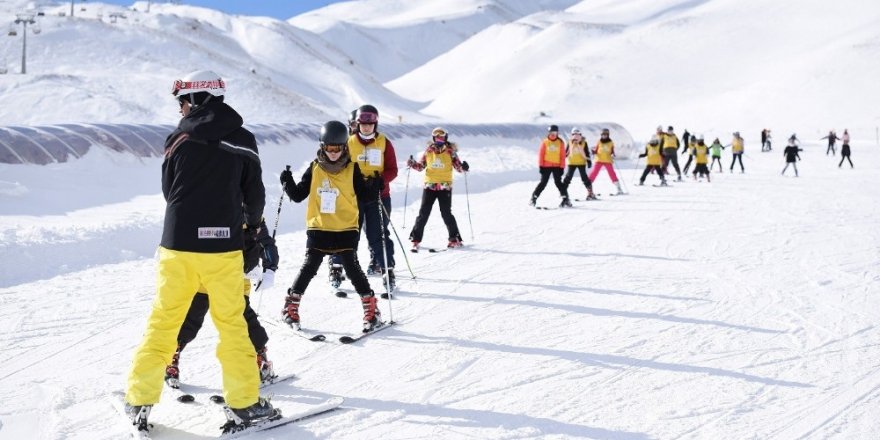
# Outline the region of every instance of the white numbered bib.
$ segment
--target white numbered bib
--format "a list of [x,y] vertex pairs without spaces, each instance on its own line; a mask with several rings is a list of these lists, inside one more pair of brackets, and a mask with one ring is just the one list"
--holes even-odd
[[368,163],[372,166],[381,166],[382,160],[381,151],[378,149],[372,148],[368,148],[365,150],[366,154],[366,159]]
[[436,169],[440,169],[444,168],[444,164],[443,163],[439,158],[435,158],[431,165],[431,168]]
[[325,214],[335,214],[336,210],[336,201],[338,196],[335,190],[329,189],[320,189],[318,193],[320,200],[320,213]]

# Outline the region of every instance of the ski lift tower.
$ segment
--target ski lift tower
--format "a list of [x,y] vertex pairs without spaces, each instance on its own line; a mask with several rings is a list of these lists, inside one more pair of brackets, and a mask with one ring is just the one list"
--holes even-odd
[[22,74],[26,74],[26,52],[27,30],[27,24],[36,24],[35,18],[35,14],[31,12],[24,12],[16,14],[16,20],[13,22],[16,24],[22,24],[23,28],[23,38],[21,72]]

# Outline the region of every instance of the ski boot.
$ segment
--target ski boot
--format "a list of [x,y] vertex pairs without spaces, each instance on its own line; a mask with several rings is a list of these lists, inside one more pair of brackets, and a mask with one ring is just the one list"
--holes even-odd
[[368,275],[378,275],[382,274],[382,270],[380,266],[375,260],[371,260],[368,266],[366,273]]
[[164,380],[167,385],[172,388],[179,389],[180,385],[179,376],[179,359],[180,353],[184,346],[178,345],[177,349],[174,354],[172,358],[171,364],[166,367]]
[[381,326],[382,324],[380,312],[377,306],[377,300],[371,291],[370,296],[365,296],[361,298],[364,312],[363,325],[363,332],[367,333]]
[[285,305],[282,313],[284,322],[286,323],[296,330],[300,330],[300,319],[298,311],[302,295],[294,292],[290,289],[288,289],[288,294],[285,300]]
[[537,197],[538,196],[533,194],[531,197],[529,204],[529,206],[534,207],[536,206]]
[[567,197],[563,197],[561,202],[559,206],[561,208],[568,207],[572,207],[572,204],[569,198],[566,196]]
[[640,180],[638,184],[638,186],[644,186],[644,180]]
[[341,285],[341,283],[345,278],[342,265],[336,264],[331,264],[329,271],[329,280],[330,284],[334,289],[338,289]]
[[[396,279],[393,268],[388,268],[388,286],[389,292],[393,292],[396,288]],[[394,296],[386,292],[384,292],[379,296],[383,299],[388,299]],[[383,278],[383,287],[385,284]]]
[[257,357],[257,365],[259,369],[261,382],[264,383],[270,383],[278,376],[274,373],[273,362],[269,361],[266,353],[268,348],[264,347],[256,351]]
[[617,188],[617,195],[621,195],[625,194],[623,190],[619,181],[615,182],[614,182]]
[[463,244],[461,240],[457,238],[451,238],[448,243],[447,248],[452,249],[459,248],[463,247]]
[[412,241],[412,245],[411,252],[417,253],[419,250],[420,246],[420,242],[418,241]]
[[136,427],[139,432],[148,432],[152,426],[152,425],[148,423],[148,418],[151,411],[152,405],[145,405],[133,406],[126,402],[124,403],[124,411],[127,417],[128,416],[132,423]]
[[661,182],[660,186],[664,186],[662,187],[668,186],[668,184],[666,180],[664,179],[665,180],[661,180]]
[[257,425],[263,422],[274,420],[281,417],[281,413],[273,407],[268,399],[260,397],[256,403],[245,408],[237,409],[230,408],[227,406],[223,408],[227,418],[227,423],[222,426],[222,434],[229,434],[238,432],[252,426]]
[[593,188],[588,188],[588,194],[586,199],[589,200],[597,200],[597,198],[592,189]]

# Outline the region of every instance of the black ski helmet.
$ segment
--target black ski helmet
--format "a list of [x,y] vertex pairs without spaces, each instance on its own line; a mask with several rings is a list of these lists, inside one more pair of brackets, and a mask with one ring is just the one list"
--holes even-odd
[[559,130],[557,125],[553,124],[548,127],[548,132],[558,132]]
[[322,148],[326,145],[340,145],[347,146],[349,135],[348,127],[342,122],[333,120],[325,123],[321,128],[319,140]]

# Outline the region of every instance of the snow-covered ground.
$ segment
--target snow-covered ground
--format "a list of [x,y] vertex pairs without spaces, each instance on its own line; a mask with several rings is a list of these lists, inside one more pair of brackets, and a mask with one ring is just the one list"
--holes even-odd
[[[0,14],[8,17],[31,4],[45,11],[40,35],[28,35],[28,75],[17,74],[22,36],[1,38],[0,125],[60,124],[69,122],[175,124],[179,114],[168,92],[171,80],[191,70],[210,67],[228,79],[229,99],[249,124],[343,120],[351,109],[368,101],[380,108],[382,122],[462,123],[507,122],[569,125],[571,121],[613,121],[643,142],[660,123],[728,142],[735,129],[746,137],[746,173],[713,174],[712,183],[686,181],[666,188],[633,185],[642,162],[622,161],[619,172],[631,194],[612,198],[610,181],[602,173],[594,186],[604,199],[563,210],[533,210],[526,205],[537,179],[535,138],[459,139],[462,157],[473,166],[467,182],[457,175],[454,208],[467,248],[443,253],[406,254],[417,279],[410,279],[402,251],[398,249],[399,297],[380,306],[398,325],[352,346],[308,342],[268,323],[270,356],[278,372],[295,372],[297,381],[273,387],[275,405],[289,411],[331,395],[345,396],[344,410],[252,438],[387,439],[613,438],[618,439],[880,439],[880,239],[876,185],[880,155],[876,79],[880,70],[880,9],[873,0],[783,2],[750,0],[551,0],[353,1],[285,20],[230,15],[184,5],[134,2],[136,10],[79,1],[76,19],[58,16],[70,3],[44,0],[0,1]],[[155,288],[155,252],[163,215],[158,159],[140,159],[95,148],[79,160],[42,166],[0,164],[0,439],[118,439],[126,435],[107,398],[122,387],[134,348],[140,341]],[[182,379],[193,386],[197,404],[183,405],[166,396],[151,416],[168,440],[214,437],[224,416],[206,400],[220,385],[215,329],[208,324],[182,356]],[[303,257],[303,206],[284,203],[278,235],[282,261],[275,288],[252,299],[265,321],[274,321]],[[328,292],[323,269],[307,293],[301,310],[305,327],[336,336],[358,331],[361,313],[356,299],[339,299]],[[261,145],[267,195],[266,218],[273,223],[280,192],[277,175],[286,163],[301,173],[314,145]],[[420,173],[404,173],[392,184],[396,230],[405,241],[418,209]],[[818,139],[833,128],[852,131],[855,169],[839,169]],[[784,139],[794,131],[805,141],[800,177],[780,176]],[[426,246],[444,246],[446,233],[435,209],[424,239]],[[777,145],[771,154],[757,151],[757,134],[771,127]],[[424,140],[395,142],[401,164]],[[538,203],[553,207],[560,202],[551,183]],[[570,192],[581,199],[585,193],[575,178]],[[127,18],[110,23],[111,12],[126,12]]]
[[[537,180],[522,164],[499,170],[494,158],[507,152],[503,146],[462,145],[462,156],[472,164],[472,180],[485,172],[507,184],[465,194],[460,175],[453,207],[468,247],[444,253],[406,253],[417,279],[409,279],[403,255],[398,248],[399,298],[380,305],[399,325],[352,346],[306,341],[268,323],[270,353],[277,371],[297,373],[297,381],[273,387],[275,404],[290,410],[334,394],[347,397],[343,411],[252,438],[620,438],[624,439],[673,438],[832,438],[863,439],[880,437],[880,326],[880,273],[877,193],[873,190],[880,153],[875,144],[854,144],[855,169],[840,169],[820,144],[806,144],[799,178],[778,176],[783,164],[778,146],[771,154],[748,150],[745,173],[714,173],[711,183],[687,181],[668,188],[634,186],[635,171],[625,165],[619,170],[631,194],[609,198],[611,185],[603,173],[595,184],[602,201],[576,203],[574,209],[538,211],[525,204]],[[0,402],[0,439],[115,439],[126,435],[106,396],[122,387],[134,347],[139,343],[154,290],[155,262],[129,247],[151,247],[158,239],[163,206],[160,195],[119,197],[125,186],[103,193],[84,181],[42,190],[67,204],[55,213],[44,212],[51,199],[3,216],[2,253],[21,255],[20,265],[5,263],[0,290]],[[223,416],[206,399],[220,387],[214,326],[210,324],[182,356],[182,380],[194,386],[197,403],[186,407],[166,395],[151,415],[163,427],[162,438],[189,439],[215,435]],[[358,302],[329,294],[323,269],[309,288],[302,307],[303,326],[337,336],[357,331],[361,314]],[[302,213],[285,203],[278,238],[282,259],[276,288],[252,299],[266,322],[279,316],[285,287],[291,283],[302,260],[304,237]],[[93,150],[85,158],[55,167],[62,176],[76,166],[89,175],[125,176],[158,184],[157,160],[139,163]],[[415,218],[419,197],[409,196],[404,229],[403,174],[395,183],[394,223],[404,240]],[[446,232],[435,210],[427,229],[425,245],[443,246]],[[272,222],[278,190],[275,174],[266,171],[268,219]],[[47,184],[43,174],[34,171],[17,177],[21,188],[34,189]],[[39,255],[52,252],[71,262],[68,268],[44,268]],[[556,206],[559,197],[551,184],[538,205]],[[585,195],[576,179],[571,191],[574,198]],[[421,176],[410,175],[410,195]]]

